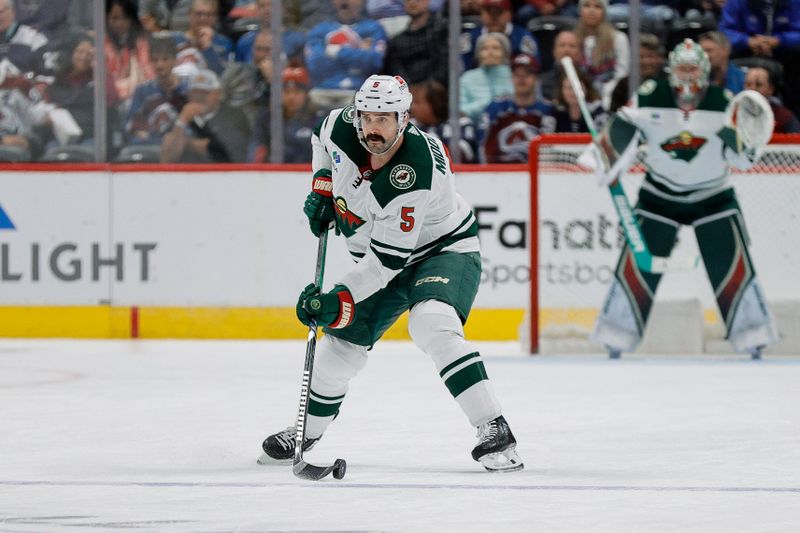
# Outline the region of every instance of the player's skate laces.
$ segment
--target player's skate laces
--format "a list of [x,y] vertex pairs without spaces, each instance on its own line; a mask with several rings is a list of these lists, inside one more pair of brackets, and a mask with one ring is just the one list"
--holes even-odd
[[[262,447],[264,452],[258,460],[258,464],[282,464],[291,462],[294,456],[295,442],[297,431],[293,425],[278,433],[271,435],[264,440]],[[304,452],[310,450],[320,438],[313,439],[305,437],[302,448]]]
[[516,441],[504,417],[502,415],[478,428],[477,436],[480,440],[472,451],[472,458],[481,463],[489,472],[507,472],[520,470],[525,466],[515,451]]

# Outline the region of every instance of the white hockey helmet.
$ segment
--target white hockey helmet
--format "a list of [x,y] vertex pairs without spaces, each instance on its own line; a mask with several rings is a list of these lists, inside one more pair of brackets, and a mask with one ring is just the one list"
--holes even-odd
[[[675,91],[679,100],[685,102],[690,102],[698,98],[709,85],[710,63],[708,56],[699,44],[692,40],[687,38],[673,48],[668,57],[669,82]],[[687,79],[680,78],[675,70],[678,65],[693,65],[698,67],[700,72],[698,76]]]
[[361,122],[361,112],[386,112],[395,113],[398,125],[397,133],[393,142],[384,150],[379,153],[384,153],[393,147],[399,139],[405,126],[406,119],[409,115],[412,99],[408,85],[401,76],[371,75],[362,85],[355,95],[355,103],[356,115],[354,119],[354,125],[357,130],[360,143],[370,152],[375,153],[368,145],[365,139]]

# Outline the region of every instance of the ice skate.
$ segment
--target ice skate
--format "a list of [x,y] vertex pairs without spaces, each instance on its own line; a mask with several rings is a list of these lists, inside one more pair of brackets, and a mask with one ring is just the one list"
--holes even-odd
[[[284,430],[275,434],[271,435],[265,439],[262,445],[263,452],[257,462],[260,464],[290,464],[294,458],[295,441],[297,433],[295,426],[290,426]],[[304,452],[309,451],[315,445],[319,438],[314,439],[306,438],[305,437],[302,448]]]
[[502,415],[478,428],[478,434],[479,442],[472,451],[472,458],[479,462],[490,472],[509,472],[521,470],[524,466],[521,459],[515,451],[516,441],[504,417]]

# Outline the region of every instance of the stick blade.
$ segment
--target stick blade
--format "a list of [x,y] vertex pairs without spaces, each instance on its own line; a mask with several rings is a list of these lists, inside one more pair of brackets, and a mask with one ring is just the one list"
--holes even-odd
[[332,472],[335,479],[340,480],[344,477],[346,470],[346,463],[344,459],[336,459],[333,465],[324,467],[319,466],[308,463],[301,459],[293,464],[293,472],[295,476],[304,479],[314,480],[314,481],[322,479]]

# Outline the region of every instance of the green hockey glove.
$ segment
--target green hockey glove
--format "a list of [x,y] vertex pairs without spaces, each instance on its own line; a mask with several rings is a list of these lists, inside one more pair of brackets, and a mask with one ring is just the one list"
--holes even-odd
[[297,318],[305,325],[309,325],[312,318],[316,318],[318,326],[325,326],[335,329],[340,329],[349,325],[355,317],[355,306],[352,296],[346,287],[338,285],[330,292],[322,294],[316,284],[309,284],[301,293],[296,308]]
[[312,190],[307,197],[304,206],[304,213],[308,218],[311,231],[315,236],[319,236],[329,225],[334,219],[334,209],[332,193],[332,180],[330,176],[321,175],[313,177],[312,184]]

